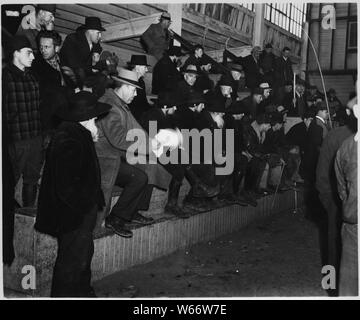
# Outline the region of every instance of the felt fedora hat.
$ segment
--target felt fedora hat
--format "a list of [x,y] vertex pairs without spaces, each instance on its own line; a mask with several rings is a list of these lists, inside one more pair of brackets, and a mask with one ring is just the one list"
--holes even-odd
[[97,96],[91,92],[85,91],[81,91],[71,95],[68,99],[68,103],[64,103],[61,107],[57,108],[56,115],[60,118],[64,120],[69,121],[79,122],[89,120],[97,117],[108,112],[112,107],[108,104],[98,102]]
[[128,63],[130,65],[136,65],[151,66],[147,63],[147,59],[146,55],[133,55],[132,54],[131,59]]
[[197,67],[194,65],[188,65],[183,71],[184,74],[187,73],[198,75],[199,75],[199,73]]
[[168,57],[169,56],[174,56],[179,57],[183,56],[183,54],[181,50],[181,47],[177,46],[173,46],[167,50]]
[[234,82],[233,82],[234,80],[229,76],[231,75],[223,75],[220,79],[218,83],[219,86],[230,86],[230,87],[232,86]]
[[102,27],[101,20],[97,17],[86,17],[85,20],[85,24],[81,27],[85,30],[92,30],[105,31],[107,30]]
[[160,17],[160,19],[162,19],[172,21],[171,18],[171,17],[170,13],[167,12],[163,12]]
[[142,89],[140,85],[139,85],[137,73],[133,71],[128,70],[123,68],[119,68],[118,70],[118,74],[110,77],[116,82],[118,82],[126,84],[131,85],[139,89]]

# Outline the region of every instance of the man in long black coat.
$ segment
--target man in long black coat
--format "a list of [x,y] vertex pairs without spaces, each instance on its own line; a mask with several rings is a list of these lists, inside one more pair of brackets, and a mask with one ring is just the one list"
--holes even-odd
[[162,91],[168,91],[176,88],[177,83],[181,80],[181,74],[177,67],[177,61],[182,55],[180,47],[171,47],[155,65],[153,69],[152,86],[152,94],[158,94]]
[[145,83],[143,78],[148,71],[148,66],[147,59],[145,55],[132,55],[131,60],[128,64],[129,64],[129,69],[137,73],[139,85],[142,89],[137,90],[137,94],[133,100],[129,105],[131,112],[136,120],[137,120],[139,123],[144,113],[146,113],[152,107],[149,103],[147,99]]
[[58,253],[54,269],[52,284],[51,297],[92,297],[94,293],[90,285],[91,275],[90,265],[94,251],[93,236],[92,234],[96,223],[97,213],[104,205],[104,198],[101,188],[101,182],[100,169],[94,145],[98,138],[97,129],[94,122],[96,117],[109,111],[111,107],[106,104],[97,103],[96,96],[88,92],[82,91],[71,98],[70,107],[59,110],[57,114],[64,120],[57,129],[48,148],[45,167],[39,194],[38,210],[35,227],[38,231],[56,237],[58,241]]

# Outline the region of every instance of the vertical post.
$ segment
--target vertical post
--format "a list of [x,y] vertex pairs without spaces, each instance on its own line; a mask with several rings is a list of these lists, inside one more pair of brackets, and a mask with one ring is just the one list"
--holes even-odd
[[[169,3],[168,6],[168,11],[170,14],[171,15],[172,23],[170,27],[173,31],[180,35],[181,35],[182,25],[182,14],[183,4],[179,3]],[[174,41],[174,45],[179,46],[180,46],[180,43],[178,41]]]
[[264,16],[264,6],[266,6],[262,3],[255,3],[255,17],[254,21],[253,42],[253,46],[258,46],[262,47],[263,45],[265,31]]
[[299,76],[301,76],[305,80],[304,73],[307,68],[307,62],[308,54],[307,56],[308,48],[308,38],[305,34],[309,34],[309,24],[306,20],[303,24],[303,28],[301,42],[301,56],[299,69],[300,71]]

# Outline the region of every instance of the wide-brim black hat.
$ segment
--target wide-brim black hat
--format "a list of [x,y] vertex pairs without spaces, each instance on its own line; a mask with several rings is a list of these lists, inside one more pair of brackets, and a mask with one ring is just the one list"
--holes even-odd
[[177,97],[179,101],[182,98],[182,102],[179,103],[180,106],[192,106],[195,104],[205,103],[206,101],[205,97],[204,96],[201,92],[195,91],[191,92],[190,92],[184,100],[183,97],[178,97]]
[[210,100],[209,97],[206,99],[205,110],[209,111],[210,112],[217,112],[226,113],[225,104],[225,103],[224,99],[212,95]]
[[173,92],[169,91],[164,91],[166,92],[160,92],[157,99],[155,101],[155,106],[160,108],[164,108],[166,106],[170,108],[174,106],[177,106],[181,104],[181,102],[177,99],[177,95]]
[[181,47],[175,46],[172,47],[167,50],[168,57],[169,56],[174,56],[179,57],[183,56],[183,54],[181,50]]
[[247,109],[244,106],[240,101],[236,101],[230,105],[231,106],[225,109],[225,110],[227,114],[235,115],[238,114],[245,114],[247,113]]
[[233,85],[234,81],[229,75],[223,75],[220,79],[218,83],[219,86],[229,86],[231,87]]
[[182,72],[183,74],[188,73],[197,75],[201,75],[200,74],[197,67],[194,65],[188,65]]
[[131,59],[128,63],[130,65],[136,65],[151,66],[147,63],[147,59],[146,55],[133,55],[132,54]]
[[56,110],[56,115],[63,120],[77,122],[86,121],[104,114],[108,112],[112,107],[108,104],[98,102],[96,95],[90,92],[86,91],[81,91],[77,93],[72,95],[68,98],[68,102],[66,106],[64,105]]
[[85,20],[85,24],[81,27],[85,30],[92,30],[105,31],[107,30],[102,27],[101,20],[97,17],[86,17]]

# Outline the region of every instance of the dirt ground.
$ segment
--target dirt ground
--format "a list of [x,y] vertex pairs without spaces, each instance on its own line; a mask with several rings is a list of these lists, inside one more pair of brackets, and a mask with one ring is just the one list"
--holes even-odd
[[305,219],[302,213],[284,212],[254,223],[239,231],[219,238],[214,241],[198,244],[140,266],[136,266],[109,276],[95,283],[94,287],[99,297],[136,297],[140,298],[179,297],[264,297],[327,296],[325,291],[321,287],[321,263],[317,228],[313,223]]

